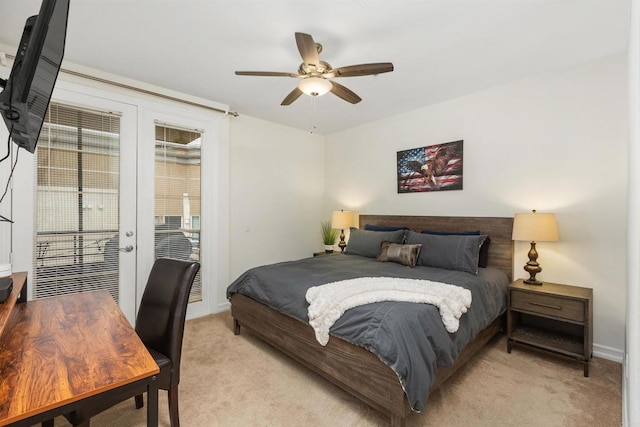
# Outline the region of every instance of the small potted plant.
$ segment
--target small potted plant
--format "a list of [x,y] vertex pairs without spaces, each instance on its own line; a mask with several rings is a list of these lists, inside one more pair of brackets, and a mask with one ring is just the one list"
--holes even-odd
[[326,221],[321,223],[321,231],[322,239],[326,253],[332,253],[333,249],[338,237],[338,232],[331,227],[331,221]]

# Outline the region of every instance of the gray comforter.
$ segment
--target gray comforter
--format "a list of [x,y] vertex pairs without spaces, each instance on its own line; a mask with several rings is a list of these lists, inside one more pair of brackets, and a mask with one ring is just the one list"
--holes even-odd
[[306,294],[309,287],[336,281],[361,277],[400,277],[424,279],[458,285],[470,290],[472,294],[471,308],[461,317],[459,330],[453,334],[446,332],[436,306],[406,302],[383,302],[364,305],[348,310],[333,326],[330,331],[331,335],[367,349],[379,357],[384,363],[395,371],[407,395],[411,408],[415,411],[422,411],[426,407],[427,397],[434,380],[437,366],[449,366],[454,362],[461,349],[506,309],[506,291],[508,279],[501,271],[491,268],[481,268],[477,276],[468,273],[420,266],[413,268],[390,262],[379,262],[375,259],[352,255],[335,254],[280,263],[253,268],[244,273],[227,288],[227,296],[238,293],[248,296],[300,321],[308,324]]

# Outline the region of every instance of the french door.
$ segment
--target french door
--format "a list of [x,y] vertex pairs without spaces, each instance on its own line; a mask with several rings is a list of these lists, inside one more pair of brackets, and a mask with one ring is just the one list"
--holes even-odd
[[[26,218],[34,216],[30,251],[33,260],[30,272],[30,297],[35,299],[49,296],[107,288],[132,324],[154,259],[168,257],[200,261],[201,267],[190,296],[189,316],[209,313],[216,296],[208,295],[214,267],[218,265],[218,214],[216,201],[219,193],[217,170],[219,160],[218,145],[220,121],[208,114],[200,114],[175,106],[136,105],[105,98],[101,93],[80,93],[73,85],[54,91],[54,100],[37,146],[31,184],[22,179],[20,185],[27,190],[35,189],[33,203],[19,195],[18,211],[23,211]],[[24,254],[22,242],[16,242],[17,253]],[[21,234],[28,229],[22,222],[18,227]]]
[[[202,168],[202,161],[214,144],[214,133],[211,121],[183,115],[179,110],[166,110],[145,110],[141,115],[141,140],[139,144],[138,219],[139,240],[138,251],[140,271],[148,271],[154,259],[162,257],[199,261],[202,266],[194,281],[189,300],[189,313],[203,313],[208,311],[209,297],[208,290],[202,283],[209,275],[212,233],[203,233],[211,224],[211,212],[210,201],[215,190],[201,183],[207,182],[212,184],[216,181],[211,176],[213,164],[208,168]],[[139,284],[144,279],[139,276]]]
[[35,193],[34,208],[33,259],[31,290],[34,299],[64,294],[104,289],[108,290],[131,322],[135,320],[136,288],[137,207],[136,202],[137,158],[136,144],[137,126],[137,108],[127,104],[84,95],[69,91],[59,90],[55,94],[56,102],[51,104],[36,148],[34,182]]

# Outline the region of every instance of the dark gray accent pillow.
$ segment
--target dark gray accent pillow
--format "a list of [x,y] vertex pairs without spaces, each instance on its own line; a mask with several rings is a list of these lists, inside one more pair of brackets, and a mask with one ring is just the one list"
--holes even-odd
[[477,274],[480,248],[487,236],[485,235],[443,235],[423,234],[409,231],[407,235],[406,244],[423,244],[418,259],[418,265],[468,272],[473,274]]
[[365,224],[364,229],[364,230],[375,231],[387,231],[406,230],[410,230],[406,227],[402,226],[381,226],[369,224]]
[[394,262],[411,267],[415,267],[416,265],[421,246],[420,244],[411,245],[405,244],[391,243],[387,241],[382,241],[381,248],[377,260],[383,262]]
[[[480,249],[478,265],[480,267],[487,268],[488,264],[489,247],[490,239],[488,235],[483,242]],[[454,232],[444,231],[424,230],[420,233],[426,234],[443,235],[481,235],[480,230],[470,231]]]
[[349,241],[345,252],[346,254],[357,255],[374,258],[378,256],[383,241],[388,241],[392,243],[403,243],[405,235],[405,230],[389,231],[372,231],[362,230],[355,228],[351,228],[350,231]]

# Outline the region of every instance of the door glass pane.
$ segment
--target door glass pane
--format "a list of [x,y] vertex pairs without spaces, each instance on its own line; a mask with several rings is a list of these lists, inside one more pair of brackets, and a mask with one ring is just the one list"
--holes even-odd
[[[155,258],[165,257],[200,261],[200,204],[201,153],[200,149],[201,133],[197,131],[180,129],[163,124],[155,127]],[[189,302],[202,301],[202,285],[200,271],[195,278]]]
[[37,178],[35,226],[33,296],[37,298],[102,289],[107,289],[118,303],[119,297],[119,256],[118,247],[119,211],[120,117],[110,113],[97,112],[60,104],[51,103],[36,149]]

